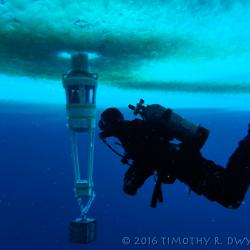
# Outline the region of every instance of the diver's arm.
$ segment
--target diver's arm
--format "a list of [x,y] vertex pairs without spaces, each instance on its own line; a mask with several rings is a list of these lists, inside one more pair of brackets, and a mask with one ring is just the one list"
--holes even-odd
[[153,175],[154,171],[153,167],[148,164],[145,160],[146,159],[139,158],[132,160],[132,164],[127,171],[124,176],[123,191],[128,194],[131,195],[135,195],[138,189],[142,186],[149,176]]

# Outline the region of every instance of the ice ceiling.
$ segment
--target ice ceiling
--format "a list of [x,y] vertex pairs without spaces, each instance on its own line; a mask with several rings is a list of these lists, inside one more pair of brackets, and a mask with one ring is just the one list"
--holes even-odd
[[[131,93],[132,88],[135,91],[155,91],[163,95],[167,93],[175,93],[180,100],[184,99],[176,93],[186,93],[186,97],[191,95],[193,102],[207,101],[205,96],[217,95],[238,96],[238,100],[244,106],[250,95],[250,1],[246,0],[121,0],[95,0],[91,1],[83,0],[0,0],[0,73],[2,77],[0,81],[0,99],[4,97],[3,90],[16,88],[19,92],[23,86],[34,90],[34,84],[44,91],[54,93],[63,73],[68,69],[70,53],[80,51],[89,53],[92,71],[99,73],[101,91],[105,93],[111,89],[118,93]],[[221,98],[217,98],[217,103],[221,102]],[[30,79],[34,82],[33,86]]]

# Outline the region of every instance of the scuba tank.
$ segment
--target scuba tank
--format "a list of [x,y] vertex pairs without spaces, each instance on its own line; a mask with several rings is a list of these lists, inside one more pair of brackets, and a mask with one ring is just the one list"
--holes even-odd
[[135,106],[131,105],[127,106],[133,111],[134,115],[140,115],[144,120],[149,121],[154,121],[161,122],[169,133],[170,136],[184,143],[192,145],[200,150],[205,143],[207,139],[209,134],[209,130],[199,125],[197,125],[187,120],[172,110],[157,104],[155,104],[144,106],[144,101],[142,98],[139,103]]

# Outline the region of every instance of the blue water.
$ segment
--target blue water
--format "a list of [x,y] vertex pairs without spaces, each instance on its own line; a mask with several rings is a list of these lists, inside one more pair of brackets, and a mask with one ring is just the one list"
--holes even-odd
[[[139,192],[136,197],[129,197],[122,192],[122,180],[126,167],[121,164],[119,159],[96,137],[94,178],[97,196],[89,215],[96,218],[98,225],[97,240],[87,245],[77,245],[68,243],[68,223],[79,215],[78,206],[74,198],[73,187],[73,173],[70,155],[69,135],[66,127],[64,107],[51,107],[16,105],[2,105],[0,112],[1,121],[0,126],[0,152],[1,157],[0,178],[0,249],[7,250],[13,250],[22,249],[27,250],[116,249],[210,249],[250,249],[245,245],[236,247],[236,244],[227,244],[228,237],[242,238],[247,235],[250,240],[250,220],[249,216],[250,198],[248,194],[243,205],[237,210],[228,210],[215,203],[193,193],[189,196],[187,188],[184,184],[178,182],[171,186],[164,186],[164,203],[158,205],[157,210],[149,207],[153,186],[153,180],[149,180]],[[221,164],[225,165],[229,156],[235,148],[238,141],[245,135],[250,116],[248,112],[231,112],[220,110],[175,110],[184,116],[209,128],[211,132],[209,139],[203,150],[205,156]],[[163,245],[160,237],[212,237],[209,245],[177,245]],[[130,237],[132,243],[127,246],[122,245],[122,237]],[[219,237],[223,245],[215,245],[212,241],[215,237]],[[143,237],[149,237],[150,241],[144,244]],[[150,245],[154,236],[158,244]],[[136,237],[141,237],[139,242]]]

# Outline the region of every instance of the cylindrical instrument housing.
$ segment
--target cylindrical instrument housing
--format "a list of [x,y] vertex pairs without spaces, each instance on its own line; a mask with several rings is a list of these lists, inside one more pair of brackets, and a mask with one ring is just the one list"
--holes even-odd
[[79,132],[84,132],[90,130],[91,128],[95,128],[96,104],[97,75],[88,72],[88,66],[87,55],[83,54],[77,54],[72,56],[71,60],[71,64],[72,68],[69,72],[63,75],[63,84],[66,94],[66,103],[67,114],[68,126],[71,130]]
[[154,120],[161,121],[164,125],[170,136],[182,142],[191,144],[199,148],[199,150],[203,146],[207,139],[209,134],[209,130],[199,125],[197,125],[187,120],[181,116],[170,109],[167,109],[157,104],[149,105],[145,108],[143,115],[144,119],[153,121]]

